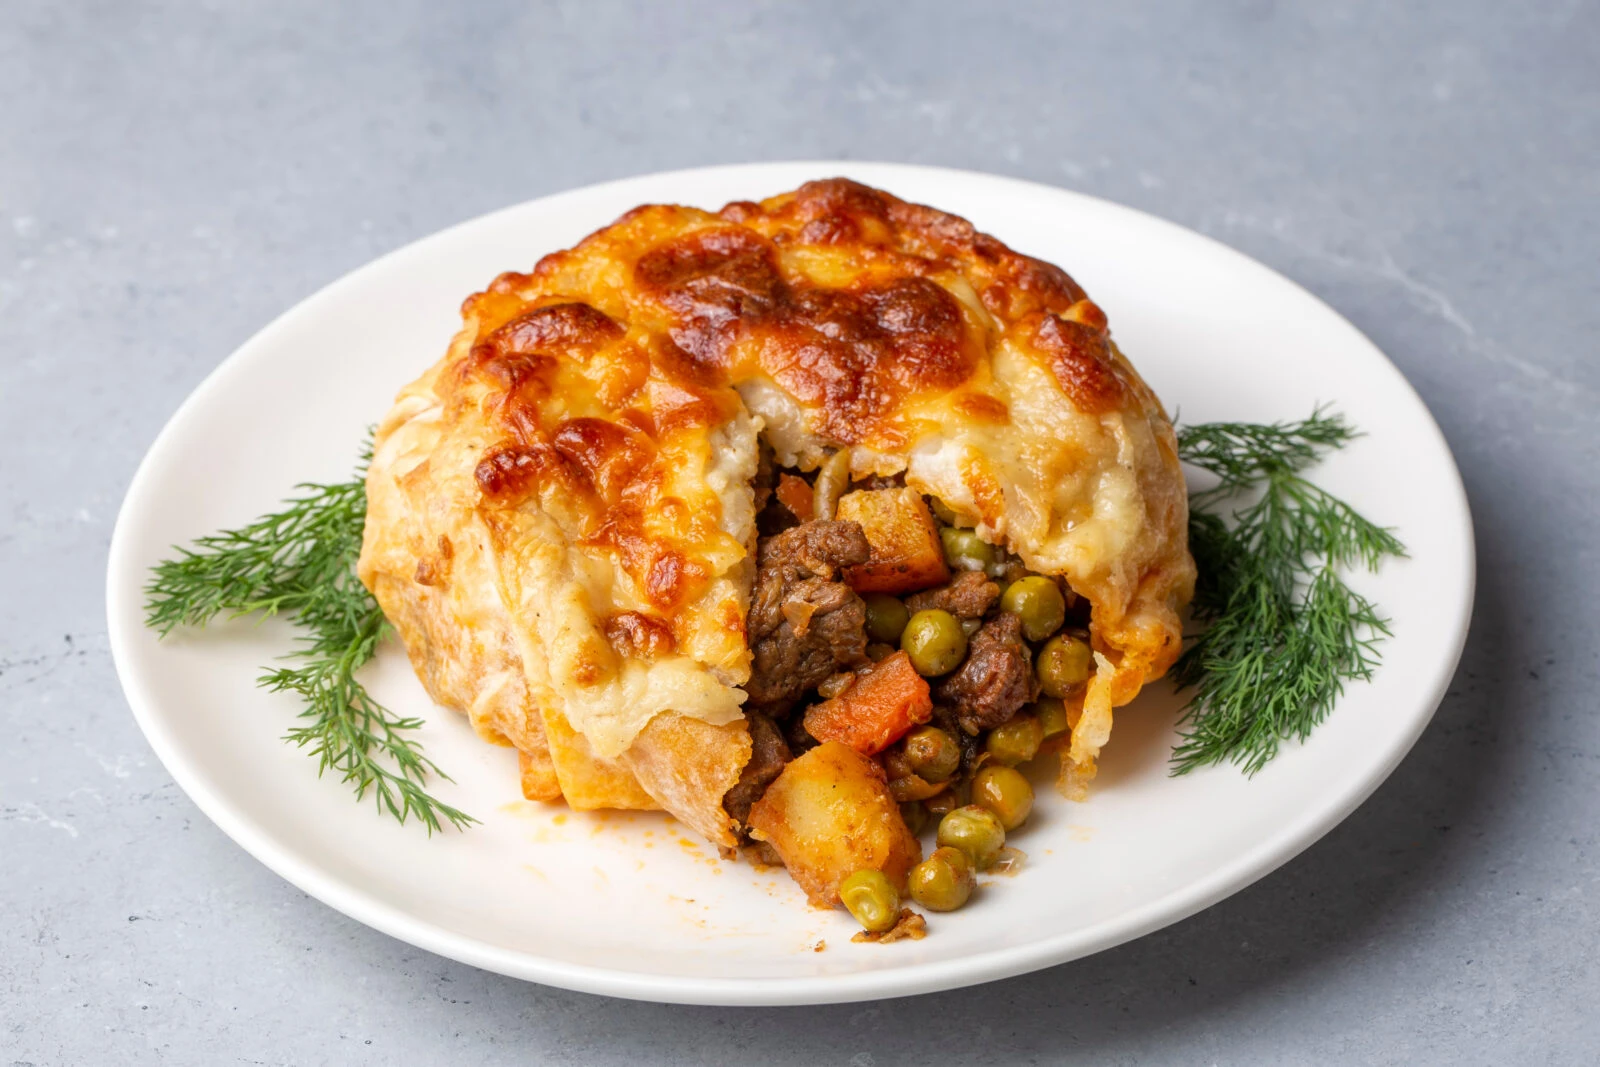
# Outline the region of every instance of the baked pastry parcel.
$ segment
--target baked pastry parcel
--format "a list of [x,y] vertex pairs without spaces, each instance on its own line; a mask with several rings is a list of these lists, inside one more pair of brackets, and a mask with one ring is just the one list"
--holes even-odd
[[[1104,313],[1063,270],[1013,251],[960,218],[837,178],[717,211],[652,204],[466,299],[462,327],[441,360],[403,390],[376,434],[360,573],[402,638],[418,675],[436,702],[464,711],[483,738],[518,749],[524,795],[582,808],[664,809],[723,849],[783,835],[758,817],[771,783],[820,741],[830,767],[861,756],[868,777],[894,783],[905,730],[930,721],[947,725],[969,771],[983,734],[1035,706],[1046,652],[999,595],[1024,574],[1050,578],[1066,606],[1057,628],[1078,633],[1089,650],[1060,695],[1071,724],[1044,744],[1061,750],[1063,790],[1081,797],[1118,707],[1173,664],[1195,571],[1186,546],[1187,501],[1172,428],[1158,401],[1111,340]],[[964,658],[953,668],[879,640],[903,618],[887,599],[958,621]],[[801,881],[818,900],[838,890],[813,871]],[[853,690],[848,729],[826,726]]]

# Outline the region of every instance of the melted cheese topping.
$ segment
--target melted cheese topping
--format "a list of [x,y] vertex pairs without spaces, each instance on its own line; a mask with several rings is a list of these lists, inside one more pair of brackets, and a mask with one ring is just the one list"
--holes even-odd
[[[1105,316],[1063,271],[1014,252],[961,219],[843,180],[827,180],[758,204],[737,202],[716,213],[675,206],[642,206],[569,250],[546,256],[530,274],[506,274],[465,303],[463,332],[382,429],[373,475],[388,477],[384,437],[416,417],[439,420],[456,446],[428,456],[441,494],[468,498],[485,535],[473,549],[491,558],[531,691],[561,712],[601,758],[617,756],[663,710],[714,724],[738,720],[750,663],[744,625],[753,575],[753,479],[759,431],[784,465],[814,468],[831,449],[848,448],[856,475],[904,473],[908,486],[939,497],[989,540],[1004,543],[1036,571],[1062,575],[1093,604],[1092,638],[1100,658],[1068,756],[1079,781],[1090,775],[1112,711],[1170,665],[1179,650],[1178,610],[1192,592],[1193,566],[1185,546],[1187,503],[1172,428],[1155,397],[1110,342]],[[397,518],[392,509],[369,516],[369,548]],[[380,568],[363,556],[363,575],[373,585]]]

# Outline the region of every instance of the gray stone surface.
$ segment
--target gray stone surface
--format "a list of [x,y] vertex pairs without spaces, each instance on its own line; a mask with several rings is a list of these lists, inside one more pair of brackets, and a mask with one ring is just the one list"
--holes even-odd
[[[1143,4],[733,4],[696,6],[573,4],[78,3],[14,0],[0,8],[0,459],[0,1064],[453,1063],[1125,1063],[1592,1063],[1600,1053],[1600,726],[1596,713],[1600,498],[1597,254],[1600,250],[1600,10],[1594,3],[1280,4],[1268,0]],[[525,985],[431,957],[352,922],[279,881],[202,818],[151,756],[125,707],[107,653],[101,597],[106,544],[121,494],[140,455],[178,402],[230,350],[287,306],[372,256],[487,209],[599,179],[713,162],[806,157],[879,158],[984,169],[1069,186],[1155,212],[1242,248],[1320,293],[1388,351],[1430,403],[1459,458],[1478,523],[1481,586],[1466,660],[1433,726],[1391,780],[1346,823],[1282,871],[1188,922],[1088,960],[974,990],[871,1005],[764,1011],[690,1009],[626,1003]]]

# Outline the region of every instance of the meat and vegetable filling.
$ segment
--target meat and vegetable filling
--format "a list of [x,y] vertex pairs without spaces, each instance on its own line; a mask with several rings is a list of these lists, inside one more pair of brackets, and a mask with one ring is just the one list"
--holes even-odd
[[[1019,766],[1067,742],[1094,661],[1088,638],[1088,603],[1057,578],[1032,573],[1003,547],[986,543],[943,503],[910,490],[897,478],[851,482],[842,452],[808,476],[763,462],[757,477],[758,569],[747,626],[753,662],[746,708],[754,751],[738,783],[724,796],[724,807],[761,855],[783,862],[816,903],[843,903],[871,934],[884,934],[906,921],[901,895],[932,911],[954,910],[971,896],[975,874],[997,862],[1008,833],[1024,825],[1035,798]],[[933,828],[938,847],[924,860],[917,835]]]

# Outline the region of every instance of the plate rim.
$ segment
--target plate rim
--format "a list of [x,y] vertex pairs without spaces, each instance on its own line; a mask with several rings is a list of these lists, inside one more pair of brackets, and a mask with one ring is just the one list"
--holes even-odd
[[[1326,835],[1370,796],[1412,749],[1447,693],[1468,636],[1476,582],[1475,532],[1460,470],[1440,427],[1420,395],[1382,350],[1336,309],[1295,281],[1215,238],[1139,209],[1058,186],[974,170],[862,160],[794,160],[723,164],[646,173],[570,188],[483,213],[408,242],[339,276],[280,313],[221,360],[171,413],[141,459],[120,502],[107,557],[106,594],[108,634],[115,670],[134,718],[165,769],[202,812],[240,847],[290,884],[362,924],[437,955],[515,978],[588,993],[655,1002],[727,1006],[775,1006],[849,1002],[926,994],[1010,977],[1092,955],[1190,917],[1275,871]],[[1073,198],[1209,246],[1208,251],[1284,284],[1344,325],[1354,342],[1364,345],[1422,415],[1413,429],[1429,436],[1447,460],[1451,478],[1436,490],[1449,499],[1462,542],[1460,593],[1449,654],[1434,663],[1424,710],[1366,771],[1278,832],[1235,854],[1207,875],[1089,929],[947,960],[844,974],[764,978],[688,977],[573,963],[506,948],[436,926],[337,878],[278,843],[222,794],[206,788],[156,711],[157,701],[138,671],[129,618],[142,617],[143,568],[130,547],[137,503],[174,446],[180,424],[207,402],[235,366],[272,339],[288,321],[329,302],[393,260],[458,232],[538,204],[655,182],[691,180],[809,169],[817,176],[870,171],[983,181],[1028,194]]]

